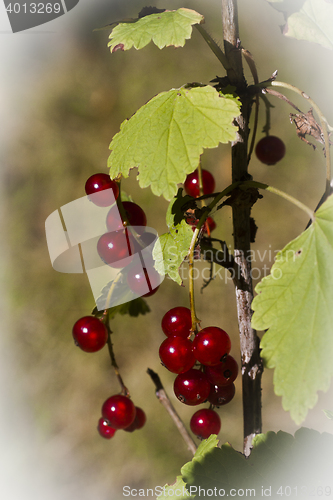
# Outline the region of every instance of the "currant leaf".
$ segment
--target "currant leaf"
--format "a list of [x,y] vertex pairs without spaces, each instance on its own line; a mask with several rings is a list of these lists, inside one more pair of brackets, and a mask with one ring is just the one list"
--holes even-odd
[[[110,308],[109,309],[109,319],[113,319],[117,314],[124,315],[128,314],[129,316],[136,317],[140,315],[144,315],[150,312],[150,308],[146,302],[142,297],[137,297],[137,298]],[[97,300],[97,305],[100,301],[104,304],[108,292],[110,288],[111,284],[108,284],[102,291],[100,296]],[[92,315],[99,318],[103,318],[104,311],[100,310],[95,307],[92,312]]]
[[152,41],[160,49],[172,45],[176,47],[180,47],[184,46],[186,40],[191,38],[192,29],[192,25],[203,23],[204,17],[196,11],[184,8],[173,11],[166,11],[152,14],[142,17],[135,21],[119,23],[112,31],[109,38],[112,40],[107,44],[111,51],[116,51],[118,46],[123,50],[129,50],[134,46],[135,49],[141,49]]
[[161,235],[155,245],[153,251],[153,257],[155,262],[154,266],[159,273],[167,275],[174,281],[180,285],[183,283],[179,273],[179,269],[181,265],[188,253],[191,242],[193,236],[193,232],[190,226],[183,220],[178,224],[174,226],[174,217],[172,210],[175,200],[172,200],[168,207],[166,215],[166,220],[169,232]]
[[193,459],[181,468],[181,477],[190,493],[201,491],[217,491],[216,498],[222,496],[233,496],[238,492],[247,496],[274,496],[279,495],[278,490],[287,496],[290,491],[295,492],[301,484],[305,490],[318,488],[323,484],[330,484],[332,461],[330,448],[333,444],[333,435],[326,433],[322,433],[301,427],[293,436],[282,431],[256,435],[254,439],[251,455],[247,458],[242,454],[233,449],[231,445],[225,444],[220,448],[212,445],[216,436],[212,435],[208,440],[202,442]]
[[331,1],[323,0],[309,0],[298,2],[298,10],[294,8],[292,2],[276,0],[268,0],[277,10],[282,11],[286,14],[287,22],[283,29],[283,33],[285,36],[307,41],[317,43],[326,48],[333,49],[333,6]]
[[161,494],[156,498],[159,500],[170,500],[170,498],[177,498],[177,500],[193,500],[195,497],[195,495],[190,495],[183,480],[181,476],[177,476],[175,483],[171,485],[166,484],[163,488]]
[[183,197],[183,188],[179,188],[175,197],[170,216],[171,219],[171,213],[173,217],[173,222],[172,219],[170,225],[174,224],[175,225],[179,224],[184,218],[184,211],[190,209],[196,209],[197,207],[195,199],[191,196],[185,194]]
[[110,145],[111,153],[108,160],[111,178],[115,178],[120,174],[128,178],[130,168],[138,167],[139,173],[138,178],[140,187],[144,188],[150,186],[155,195],[163,195],[168,201],[177,193],[177,184],[184,182],[187,175],[196,169],[204,148],[216,148],[220,142],[226,143],[236,138],[237,127],[233,123],[234,118],[240,114],[240,102],[236,97],[220,95],[212,86],[198,86],[193,88],[185,88],[175,89],[158,94],[136,112],[130,119],[123,122],[119,132],[114,137]]
[[253,311],[252,326],[259,330],[267,330],[261,342],[261,355],[268,368],[275,368],[274,379],[275,393],[282,397],[283,408],[290,413],[293,420],[299,425],[304,419],[308,410],[317,403],[317,390],[327,391],[333,372],[333,305],[333,196],[330,196],[316,212],[315,220],[309,228],[277,254],[276,261],[272,267],[270,275],[264,278],[256,287],[257,295],[252,304]]
[[324,0],[306,0],[300,11],[293,14],[288,18],[288,22],[284,34],[287,36],[302,40],[318,43],[322,46],[329,49],[333,49],[333,4]]

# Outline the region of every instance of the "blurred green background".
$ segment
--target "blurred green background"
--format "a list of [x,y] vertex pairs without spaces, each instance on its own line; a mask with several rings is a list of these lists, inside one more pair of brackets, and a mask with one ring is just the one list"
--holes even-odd
[[[172,390],[174,376],[159,364],[158,349],[164,338],[160,325],[164,312],[177,305],[188,305],[188,287],[179,287],[166,278],[157,294],[147,299],[151,310],[148,315],[136,318],[117,316],[112,323],[114,348],[121,373],[136,405],[142,407],[147,415],[147,425],[135,433],[118,432],[111,441],[101,439],[96,430],[102,402],[120,390],[105,349],[91,356],[74,347],[71,331],[74,321],[92,311],[94,303],[86,275],[60,274],[51,268],[45,238],[44,221],[54,210],[85,194],[84,183],[95,172],[105,172],[111,138],[119,129],[121,123],[156,93],[194,81],[207,83],[217,75],[224,76],[223,68],[196,31],[183,49],[168,48],[161,51],[151,44],[141,51],[110,53],[107,47],[109,31],[92,31],[97,28],[126,17],[135,17],[146,4],[142,1],[88,3],[64,29],[62,44],[50,54],[39,48],[38,78],[33,74],[29,85],[16,94],[14,105],[21,118],[13,129],[2,154],[4,167],[2,195],[5,199],[2,221],[5,262],[2,273],[7,319],[3,344],[10,354],[10,379],[17,402],[24,401],[34,433],[34,446],[55,482],[61,486],[62,496],[99,499],[121,498],[124,484],[134,488],[151,488],[173,482],[181,467],[191,456],[169,417],[155,397],[153,384],[146,373],[148,367],[158,372],[175,407],[187,425],[194,410],[177,401]],[[279,79],[292,83],[312,96],[332,124],[333,112],[330,83],[332,75],[333,53],[319,46],[282,37],[280,26],[284,18],[264,0],[239,0],[241,42],[254,56],[261,81],[266,79],[278,68]],[[290,106],[270,97],[273,106],[271,133],[285,140],[287,154],[279,164],[268,168],[253,157],[249,170],[255,179],[282,189],[314,208],[324,189],[325,169],[321,146],[315,151],[297,138],[289,119]],[[254,208],[253,215],[259,228],[254,246],[256,275],[262,276],[262,266],[272,266],[274,254],[306,227],[306,215],[267,192]],[[232,354],[239,362],[239,346],[233,284],[218,277],[201,295],[201,279],[196,284],[196,303],[202,326],[216,325],[225,329],[233,341]],[[266,370],[263,377],[263,430],[294,432],[297,428],[273,392],[272,373]],[[123,188],[146,212],[149,224],[161,234],[166,231],[165,221],[166,201],[153,196],[150,189],[139,190],[135,172],[123,182]],[[238,450],[242,450],[241,384],[238,378],[236,398],[218,411],[222,419],[221,442],[229,442]],[[222,40],[220,1],[182,1],[153,2],[159,8],[191,7],[206,16],[206,27],[216,40]],[[216,176],[217,188],[223,189],[231,180],[229,145],[204,152],[202,164]],[[331,389],[328,394],[320,394],[318,403],[302,425],[332,433],[332,425],[321,410],[333,409]],[[214,234],[232,246],[231,212],[228,207],[214,216],[218,226]],[[287,94],[302,110],[307,111],[306,102]],[[259,139],[264,121],[264,106],[260,110]],[[198,268],[202,270],[208,266],[199,262]],[[248,82],[253,82],[246,67]]]

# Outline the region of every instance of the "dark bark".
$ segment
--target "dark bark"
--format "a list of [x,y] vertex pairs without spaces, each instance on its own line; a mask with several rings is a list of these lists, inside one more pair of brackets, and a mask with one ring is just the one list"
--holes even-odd
[[[260,358],[259,339],[255,331],[251,326],[251,305],[253,298],[250,251],[251,247],[251,208],[255,199],[252,194],[244,190],[243,195],[238,196],[232,204],[233,216],[233,225],[235,272],[235,287],[240,340],[242,372],[244,434],[244,455],[249,456],[251,449],[252,439],[256,434],[260,433],[262,428],[261,415],[261,387],[262,363]],[[246,82],[244,77],[238,27],[237,0],[222,0],[222,9],[224,44],[225,53],[231,67],[227,72],[228,81],[236,87],[242,103],[241,114],[236,121],[239,128],[236,141],[232,143],[232,182],[243,181],[252,178],[248,173],[248,139],[249,131],[248,127],[251,108],[251,98],[246,95]]]

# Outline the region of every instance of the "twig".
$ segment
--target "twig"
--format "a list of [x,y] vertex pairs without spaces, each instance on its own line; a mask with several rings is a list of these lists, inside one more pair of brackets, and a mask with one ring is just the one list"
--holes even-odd
[[197,447],[194,441],[188,432],[182,421],[173,406],[164,389],[158,374],[149,368],[148,367],[147,372],[151,378],[155,385],[156,391],[156,395],[161,404],[163,405],[171,417],[179,431],[186,444],[188,448],[192,453],[194,455],[197,449]]
[[230,67],[228,61],[220,47],[218,45],[205,29],[200,24],[196,24],[195,26],[196,28],[202,36],[212,51],[219,60],[225,69],[226,70]]
[[[262,430],[261,409],[261,378],[263,367],[260,357],[259,339],[251,324],[253,292],[251,273],[251,251],[250,247],[251,237],[251,206],[246,198],[232,205],[233,213],[234,255],[235,264],[240,272],[235,281],[235,287],[240,341],[242,368],[243,407],[244,439],[243,449],[246,457],[250,455],[253,437]],[[238,27],[237,0],[222,0],[222,16],[225,54],[232,66],[233,70],[228,72],[228,77],[231,83],[241,92],[246,86],[243,70]],[[251,178],[248,173],[248,152],[249,118],[251,107],[251,98],[243,94],[242,101],[242,113],[236,120],[239,129],[236,140],[232,144],[232,183],[242,182]]]
[[121,388],[121,393],[126,396],[129,396],[129,391],[124,383],[119,371],[119,368],[116,361],[113,349],[113,345],[111,341],[111,336],[112,332],[110,328],[108,320],[107,314],[104,323],[107,329],[108,333],[108,337],[107,344],[108,346],[111,363],[111,365],[114,369],[117,378]]

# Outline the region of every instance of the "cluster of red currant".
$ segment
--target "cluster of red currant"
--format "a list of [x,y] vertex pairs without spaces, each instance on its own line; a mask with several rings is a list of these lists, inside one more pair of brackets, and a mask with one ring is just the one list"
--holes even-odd
[[99,420],[98,425],[98,430],[101,436],[107,439],[111,439],[114,435],[116,431],[122,429],[128,432],[132,432],[143,427],[146,421],[146,416],[144,411],[140,407],[136,407],[129,397],[121,394],[116,394],[107,399],[102,406],[102,416]]
[[[130,432],[141,428],[145,424],[146,418],[144,411],[140,408],[135,406],[128,396],[120,394],[116,394],[107,399],[102,406],[102,416],[99,420],[98,425],[98,430],[101,436],[108,439],[112,438],[118,429],[123,429]],[[103,348],[108,341],[109,333],[104,323],[94,316],[86,316],[79,319],[73,326],[73,337],[76,345],[80,347],[83,351],[91,353],[96,352]]]
[[[124,268],[124,261],[128,265],[135,254],[149,245],[154,241],[155,235],[150,232],[145,230],[147,223],[146,215],[142,208],[134,202],[129,201],[125,201],[120,203],[113,203],[106,217],[106,226],[107,232],[100,237],[97,244],[97,252],[104,263],[114,268]],[[157,291],[160,280],[159,273],[154,269],[152,261],[149,265],[149,269],[147,271],[147,263],[138,262],[140,263],[127,268],[127,283],[130,289],[135,293],[146,297],[152,295]],[[98,173],[90,177],[87,181],[85,187],[86,194],[90,197],[91,201],[97,205],[105,207],[110,206],[114,200],[113,199],[112,192],[116,201],[119,196],[119,188],[117,183],[106,174]],[[98,197],[91,196],[98,192]]]
[[[193,433],[203,440],[213,433],[218,435],[221,425],[220,417],[213,409],[231,402],[235,394],[234,381],[238,374],[238,365],[234,358],[230,356],[231,342],[227,332],[213,325],[194,332],[192,328],[191,310],[185,307],[175,307],[167,312],[162,319],[162,330],[167,337],[160,346],[159,353],[162,364],[171,372],[177,374],[174,384],[174,392],[177,398],[185,404],[192,406],[207,402],[211,403],[209,408],[199,410],[191,417],[190,426]],[[140,260],[139,265],[130,263],[135,253],[139,253],[154,241],[156,235],[146,230],[147,222],[146,214],[141,207],[131,201],[121,201],[120,197],[119,184],[104,173],[93,174],[86,182],[85,191],[90,201],[100,207],[110,207],[106,217],[106,231],[97,241],[97,252],[104,263],[114,268],[123,268],[125,259],[126,265],[125,273],[128,286],[133,292],[141,296],[148,297],[156,292],[160,283],[160,278],[152,262]],[[98,430],[101,436],[111,439],[119,428],[131,432],[145,425],[146,415],[142,409],[134,405],[124,387],[122,393],[109,397],[102,406],[102,415],[98,423]],[[73,328],[73,337],[76,345],[86,352],[96,352],[103,348],[110,340],[110,331],[104,322],[105,314],[102,319],[92,316],[84,316],[76,322]],[[194,198],[212,194],[215,188],[215,179],[208,170],[198,169],[187,176],[184,185],[185,192]],[[274,136],[266,136],[257,143],[256,154],[259,160],[266,164],[271,165],[282,159],[285,153],[285,147],[281,139]],[[202,231],[209,236],[216,226],[215,221],[208,216]],[[193,216],[186,219],[187,223],[194,227],[198,224],[198,219]]]
[[[202,439],[207,438],[211,434],[218,434],[221,426],[220,417],[212,408],[224,405],[231,401],[235,393],[234,381],[238,374],[238,365],[234,358],[230,355],[231,343],[229,335],[223,329],[213,326],[203,328],[196,333],[193,339],[191,312],[188,308],[179,306],[168,311],[164,316],[161,324],[163,332],[167,337],[162,343],[159,349],[159,354],[162,364],[170,371],[177,374],[174,384],[174,393],[181,402],[190,406],[194,406],[208,401],[212,407],[208,409],[201,409],[192,416],[190,423],[190,427],[193,433]],[[198,364],[198,368],[193,367]]]
[[[106,227],[108,231],[99,238],[97,245],[97,251],[103,262],[115,268],[119,268],[124,266],[123,258],[128,263],[135,253],[149,245],[156,236],[145,230],[147,222],[146,216],[141,207],[130,201],[121,202],[121,214],[115,200],[119,199],[119,188],[117,183],[104,173],[98,173],[91,176],[86,182],[85,189],[88,198],[96,205],[102,207],[112,206],[106,216]],[[142,428],[146,420],[146,415],[142,409],[135,406],[127,394],[116,394],[107,399],[102,406],[102,415],[98,423],[98,430],[101,436],[108,439],[112,438],[118,429],[123,429],[129,432]],[[110,333],[103,321],[93,316],[84,316],[74,324],[72,333],[76,345],[86,352],[92,353],[101,350],[108,342]],[[129,287],[133,292],[146,297],[151,295],[157,291],[160,280],[157,281],[157,273],[153,268],[148,271],[145,267],[134,265],[127,270],[127,282]],[[147,285],[149,291],[143,294],[147,289]],[[98,192],[98,196],[93,195]],[[130,231],[134,227],[134,231]]]

